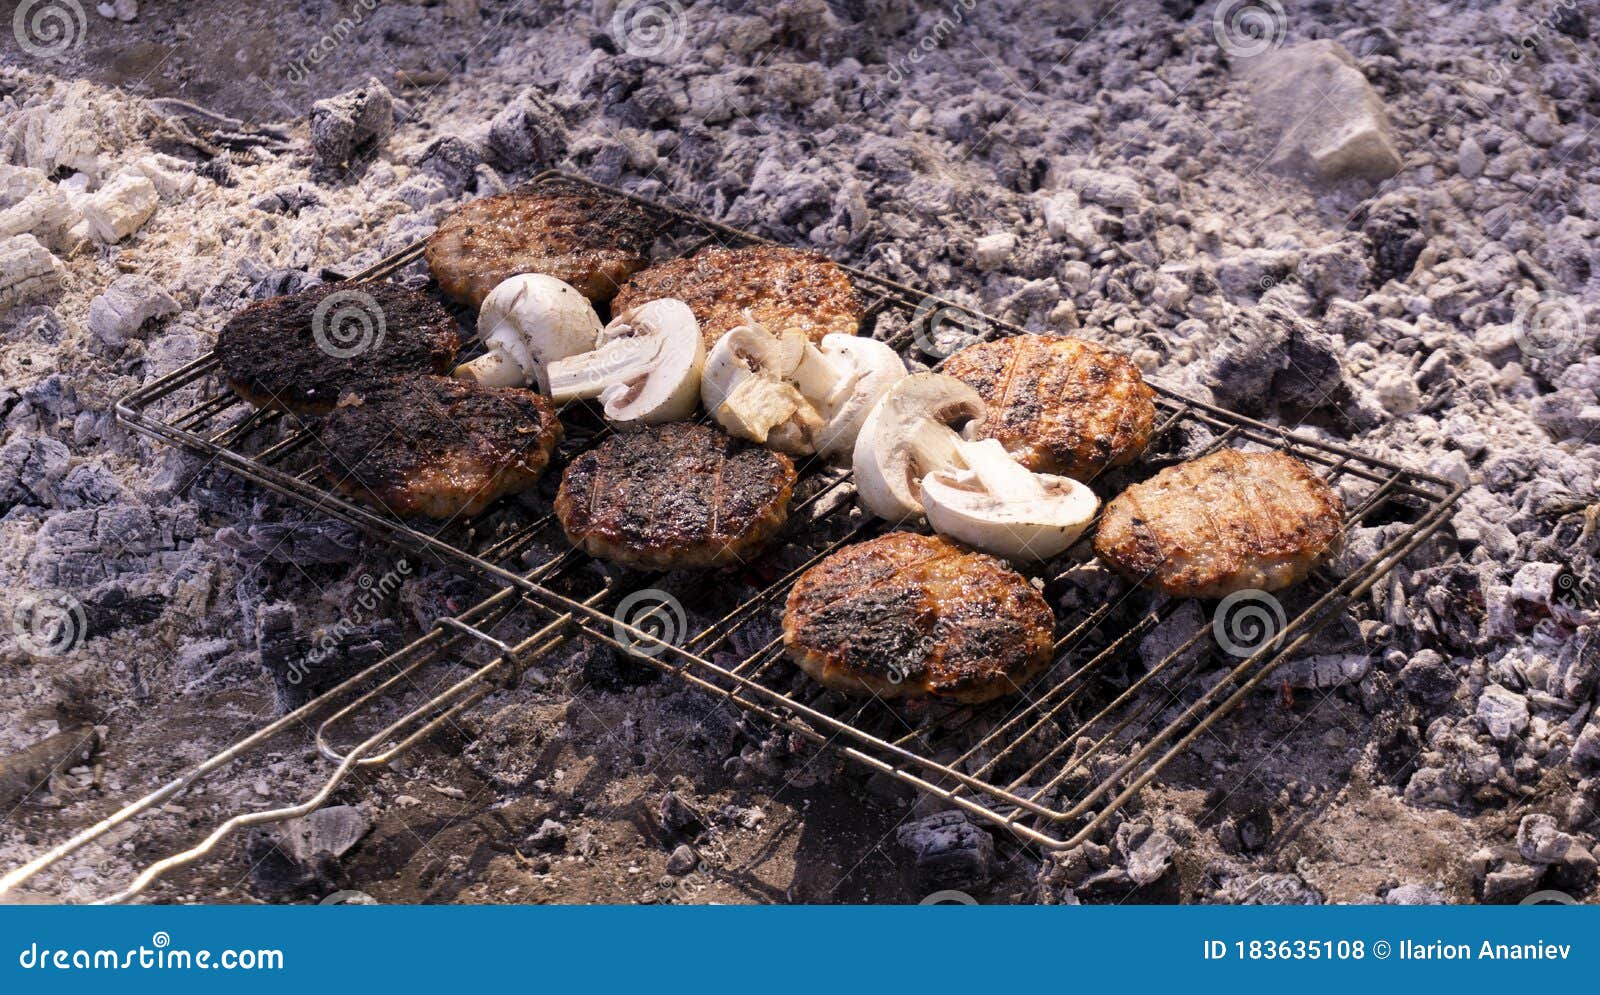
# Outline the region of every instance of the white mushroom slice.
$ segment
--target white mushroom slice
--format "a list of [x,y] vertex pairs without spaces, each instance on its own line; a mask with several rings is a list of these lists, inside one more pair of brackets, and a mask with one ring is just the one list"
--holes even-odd
[[659,423],[684,418],[692,414],[699,402],[705,351],[697,323],[686,303],[671,298],[652,301],[620,314],[598,334],[595,350],[551,362],[548,367],[549,393],[558,402],[597,397],[601,400],[606,419],[619,427]]
[[497,284],[484,301],[478,317],[478,335],[489,349],[484,355],[455,368],[454,377],[475,380],[487,386],[517,386],[533,384],[542,392],[549,393],[548,365],[552,362],[594,350],[602,325],[592,306],[580,292],[561,280],[542,274],[519,274]]
[[1044,560],[1064,552],[1078,539],[1096,514],[1100,502],[1089,488],[1072,478],[1031,472],[1012,459],[1001,443],[993,439],[960,444],[959,453],[968,468],[959,470],[937,470],[921,478],[919,495],[929,524],[938,532],[988,552],[1013,560]]
[[877,516],[896,523],[922,515],[923,511],[919,493],[920,479],[937,470],[964,468],[959,452],[964,441],[951,426],[957,422],[982,418],[987,408],[973,387],[955,378],[935,373],[916,373],[900,379],[888,389],[869,412],[857,436],[853,452],[855,480],[863,504]]
[[775,334],[747,317],[746,324],[730,330],[712,347],[702,385],[702,399],[707,410],[731,433],[797,455],[818,452],[830,457],[849,456],[867,412],[892,382],[906,375],[903,363],[889,346],[875,340],[835,333],[825,337],[820,349],[797,330],[787,329]]

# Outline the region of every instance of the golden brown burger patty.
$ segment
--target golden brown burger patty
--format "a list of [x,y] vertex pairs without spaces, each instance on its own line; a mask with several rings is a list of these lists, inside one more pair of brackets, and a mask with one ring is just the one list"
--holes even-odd
[[545,274],[567,282],[597,304],[610,300],[621,283],[647,263],[655,229],[645,211],[633,202],[560,179],[473,201],[450,215],[427,241],[424,256],[443,293],[476,309],[495,286],[511,276],[526,273]]
[[1022,464],[1032,470],[1090,480],[1105,468],[1133,462],[1148,444],[1154,423],[1153,393],[1134,364],[1121,354],[1076,338],[1025,334],[975,344],[951,356],[941,371],[971,384],[983,398],[989,413],[978,430],[980,438],[995,438]]
[[570,542],[592,555],[642,569],[706,568],[738,561],[777,532],[784,523],[797,473],[788,457],[731,437],[703,423],[675,422],[615,435],[575,459],[567,468],[554,506]]
[[228,386],[256,407],[307,414],[327,413],[343,392],[397,376],[447,372],[461,343],[455,320],[436,300],[389,282],[335,283],[314,286],[290,295],[254,303],[235,313],[219,332],[216,349]]
[[694,255],[668,260],[637,273],[619,291],[613,305],[614,314],[658,298],[675,298],[686,303],[699,323],[708,351],[728,330],[745,323],[745,311],[774,333],[790,327],[799,328],[815,343],[828,333],[856,334],[863,309],[846,272],[819,253],[780,247],[761,246],[735,249],[709,247]]
[[326,448],[324,471],[335,490],[402,516],[420,515],[443,519],[476,514],[499,497],[531,489],[542,475],[563,432],[550,400],[523,388],[489,388],[470,381],[433,376],[396,379],[346,394],[316,432]]
[[1178,597],[1219,598],[1244,589],[1277,590],[1301,580],[1335,548],[1342,533],[1342,503],[1332,489],[1304,463],[1281,452],[1249,453],[1228,449],[1163,470],[1143,483],[1133,485],[1106,506],[1094,545],[1100,557],[1124,576]]
[[960,703],[980,703],[1017,691],[1051,663],[1054,617],[1041,594],[1022,576],[993,557],[968,550],[941,537],[897,532],[840,550],[803,574],[790,593],[782,627],[789,656],[810,676],[831,689],[886,697],[929,697]]

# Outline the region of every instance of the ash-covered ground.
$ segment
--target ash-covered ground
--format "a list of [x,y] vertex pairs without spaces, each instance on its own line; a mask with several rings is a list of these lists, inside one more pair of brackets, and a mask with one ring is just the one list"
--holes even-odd
[[[1366,596],[1317,664],[1274,679],[1152,784],[1098,840],[1053,856],[940,813],[938,804],[752,724],[696,692],[585,646],[541,661],[544,678],[500,693],[392,765],[356,773],[323,814],[277,835],[246,835],[149,892],[155,900],[313,901],[344,888],[384,901],[912,901],[949,886],[985,901],[1516,902],[1543,890],[1594,901],[1600,770],[1596,575],[1600,289],[1592,261],[1600,207],[1600,2],[1044,2],[515,3],[497,0],[156,3],[12,0],[0,29],[0,593],[10,624],[0,627],[0,865],[11,867],[276,715],[294,698],[271,671],[286,646],[332,640],[341,659],[371,660],[485,593],[433,567],[395,573],[392,554],[116,424],[113,399],[204,353],[232,307],[363,266],[416,240],[459,204],[557,166],[911,282],[1038,331],[1079,334],[1123,349],[1163,384],[1468,486],[1452,521]],[[281,739],[33,881],[27,893],[51,901],[101,896],[232,813],[300,801],[328,772],[302,734]],[[1348,539],[1357,556],[1407,527],[1401,519],[1368,522]]]

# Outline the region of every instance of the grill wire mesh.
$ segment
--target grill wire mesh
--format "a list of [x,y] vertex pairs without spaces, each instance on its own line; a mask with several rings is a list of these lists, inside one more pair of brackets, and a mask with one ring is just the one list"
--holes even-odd
[[[1054,666],[1016,695],[977,707],[853,698],[819,688],[784,659],[777,626],[783,604],[798,574],[841,547],[882,533],[887,527],[856,510],[849,473],[805,460],[780,551],[712,576],[646,574],[610,568],[567,546],[546,497],[501,502],[470,520],[424,525],[352,503],[324,486],[315,427],[292,415],[252,410],[222,384],[210,354],[139,389],[118,403],[119,418],[135,429],[189,451],[300,504],[306,512],[349,521],[398,550],[488,580],[499,592],[385,660],[303,706],[295,715],[341,706],[318,727],[317,746],[338,766],[326,790],[350,769],[385,762],[581,631],[799,736],[906,783],[1045,848],[1071,847],[1084,840],[1177,756],[1218,723],[1442,524],[1462,489],[1450,482],[1231,413],[1157,386],[1157,431],[1140,463],[1092,485],[1102,499],[1168,465],[1228,446],[1287,451],[1308,464],[1345,495],[1346,525],[1391,524],[1381,549],[1357,562],[1344,555],[1280,597],[1283,612],[1257,646],[1230,655],[1213,646],[1213,605],[1174,601],[1085,568],[1082,545],[1034,571],[1057,613]],[[912,359],[937,367],[945,334],[974,341],[1019,333],[1023,329],[847,266],[867,307],[860,333],[878,336]],[[657,258],[691,253],[703,246],[771,243],[678,208],[631,197],[658,220]],[[413,711],[373,732],[349,733],[373,703],[418,688],[412,676],[433,663],[455,664],[476,643],[492,647],[491,663],[429,685]],[[608,432],[589,404],[576,403],[562,411],[568,434],[548,477]],[[519,612],[544,623],[534,636],[509,645],[489,633],[487,620]],[[354,281],[398,278],[422,257],[418,243],[349,278]],[[618,196],[630,195],[553,171],[533,179],[535,185],[560,177]],[[173,860],[175,867],[211,850],[213,840]],[[299,808],[244,816],[251,825]],[[156,875],[149,872],[121,897],[135,894]]]

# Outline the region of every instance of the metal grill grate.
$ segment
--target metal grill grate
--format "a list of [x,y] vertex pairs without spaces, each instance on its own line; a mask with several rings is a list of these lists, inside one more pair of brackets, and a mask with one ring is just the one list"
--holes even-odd
[[[205,854],[232,829],[315,808],[350,767],[384,762],[484,696],[569,635],[575,627],[777,725],[914,786],[1044,847],[1064,848],[1081,842],[1161,770],[1438,528],[1462,491],[1450,482],[1264,424],[1157,387],[1158,420],[1149,451],[1124,483],[1170,463],[1229,446],[1287,450],[1347,493],[1347,529],[1382,516],[1408,523],[1363,563],[1343,563],[1337,577],[1322,571],[1284,596],[1293,606],[1276,638],[1223,669],[1209,664],[1209,619],[1159,659],[1142,659],[1140,641],[1184,604],[1117,583],[1108,601],[1058,615],[1055,665],[1016,696],[974,708],[849,698],[813,685],[784,660],[775,620],[798,574],[844,545],[879,534],[886,526],[855,510],[849,473],[806,460],[783,539],[801,548],[800,558],[760,585],[741,575],[710,599],[704,621],[668,640],[611,614],[630,596],[705,602],[709,584],[606,568],[566,545],[549,506],[504,501],[472,519],[425,527],[346,500],[319,482],[316,432],[295,415],[251,410],[219,381],[216,355],[207,355],[133,392],[116,407],[126,425],[186,448],[315,512],[351,522],[392,545],[490,580],[501,591],[399,653],[304,706],[297,715],[334,710],[317,730],[317,746],[338,767],[313,804],[238,817],[197,847],[152,867],[118,900],[137,894],[155,875]],[[847,266],[867,305],[861,331],[927,361],[938,323],[948,323],[979,339],[1021,333],[1023,329]],[[496,660],[425,699],[401,719],[371,734],[347,733],[354,746],[337,746],[341,724],[359,721],[363,709],[465,638],[495,647]],[[685,254],[709,244],[773,244],[686,211],[589,184],[642,205],[659,221],[657,256]],[[521,609],[551,620],[535,638],[508,647],[473,621],[480,615]],[[569,431],[552,473],[607,432],[586,404],[563,410]],[[100,834],[92,828],[0,881],[0,893]],[[350,278],[355,281],[393,278],[422,257],[419,243]],[[1069,589],[1075,561],[1065,557],[1038,570],[1050,597]],[[534,181],[587,180],[551,171]],[[252,737],[217,755],[231,760]],[[1092,482],[1103,500],[1120,490]]]

